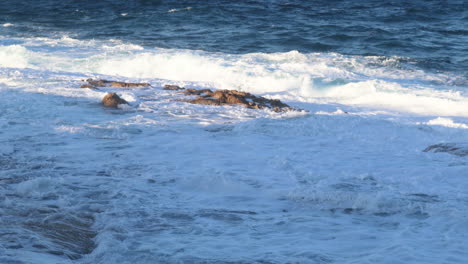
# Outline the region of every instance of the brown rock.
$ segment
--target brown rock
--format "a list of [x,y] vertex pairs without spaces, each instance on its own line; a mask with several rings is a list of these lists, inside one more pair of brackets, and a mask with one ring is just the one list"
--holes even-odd
[[125,100],[121,98],[115,93],[107,93],[102,100],[102,104],[106,107],[110,107],[117,108],[119,104],[127,104],[129,103]]
[[231,94],[230,95],[226,95],[225,99],[223,98],[225,103],[230,104],[240,104],[244,105],[249,106],[249,105],[245,97],[240,96],[236,96]]
[[280,107],[278,108],[290,107],[287,104],[283,103],[279,100],[277,99],[272,99],[274,100],[269,100],[270,105],[273,107]]
[[90,78],[86,80],[89,84],[90,85],[94,86],[95,87],[106,87],[105,80],[94,80]]
[[273,100],[262,97],[258,97],[253,95],[249,93],[233,90],[222,90],[212,91],[208,89],[203,89],[199,90],[195,89],[186,89],[183,93],[186,95],[198,95],[197,99],[186,100],[186,102],[195,104],[214,105],[242,105],[248,108],[255,109],[260,109],[267,108],[272,110],[276,112],[280,112],[292,110],[294,109],[288,105],[283,103],[279,100]]
[[83,84],[85,85],[81,85],[80,88],[85,88],[94,89],[98,89],[96,87],[88,84]]
[[174,85],[164,85],[163,91],[164,90],[183,90],[186,88],[181,88],[180,86]]
[[183,93],[186,95],[203,95],[203,94],[207,95],[211,95],[213,92],[209,89],[199,89],[201,90],[194,89],[188,88],[190,89],[186,89]]
[[145,87],[152,86],[148,83],[129,83],[121,82],[111,81],[110,83],[110,87],[124,88],[129,87]]
[[104,80],[100,79],[101,80],[95,80],[90,78],[86,80],[89,84],[90,85],[96,87],[114,87],[118,88],[137,87],[141,87],[152,86],[148,83],[130,83],[115,81]]
[[221,103],[219,101],[215,100],[207,99],[203,97],[198,97],[195,99],[186,101],[186,102],[194,104],[209,105],[221,105]]

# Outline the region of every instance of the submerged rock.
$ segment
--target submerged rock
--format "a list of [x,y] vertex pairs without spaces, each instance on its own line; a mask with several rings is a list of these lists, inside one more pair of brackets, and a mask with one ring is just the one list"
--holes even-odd
[[179,87],[181,86],[173,85],[164,85],[163,91],[164,90],[183,90],[186,88]]
[[451,154],[462,157],[467,156],[468,156],[468,144],[458,143],[440,143],[442,144],[438,144],[432,145],[423,150],[423,152],[428,152],[433,151],[434,153],[443,152]]
[[107,93],[102,100],[102,104],[106,107],[110,107],[117,108],[119,104],[127,104],[129,103],[125,100],[121,98],[115,93]]
[[43,242],[50,241],[49,243],[37,244],[32,245],[36,250],[59,256],[65,256],[72,260],[76,260],[81,258],[85,255],[90,254],[96,247],[94,239],[98,233],[94,230],[93,231],[92,225],[94,222],[94,217],[90,215],[75,215],[65,216],[58,214],[52,214],[38,222],[36,219],[27,221],[24,225],[26,228],[39,234],[43,237]]
[[259,97],[246,92],[243,92],[235,90],[218,90],[213,92],[209,89],[186,89],[182,94],[189,95],[194,95],[198,96],[197,98],[184,101],[194,104],[211,105],[242,105],[245,107],[253,109],[270,109],[276,112],[282,112],[286,111],[295,110],[293,108],[279,100],[269,99],[263,97]]
[[[141,87],[152,86],[148,83],[129,83],[116,81],[102,80],[103,79],[95,80],[90,78],[85,81],[89,83],[81,86],[83,86],[88,85],[94,88],[101,87],[114,87],[118,88],[135,87]],[[86,88],[90,88],[88,87],[83,87]]]

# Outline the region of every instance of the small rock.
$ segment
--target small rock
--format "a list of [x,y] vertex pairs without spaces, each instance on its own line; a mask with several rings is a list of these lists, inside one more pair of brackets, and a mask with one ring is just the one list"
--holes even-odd
[[83,84],[85,85],[81,85],[80,88],[83,88],[96,89],[96,87],[88,84]]
[[86,80],[89,84],[90,85],[96,87],[114,87],[118,88],[135,87],[141,87],[152,86],[148,83],[130,83],[115,81],[104,80],[100,79],[101,80],[95,80],[90,78]]
[[175,90],[175,91],[179,90],[183,90],[186,89],[176,85],[164,85],[163,91],[164,90]]
[[106,83],[105,82],[107,81],[103,80],[94,80],[90,78],[86,80],[89,84],[90,85],[91,85],[95,87],[106,87]]
[[110,107],[117,108],[119,104],[127,104],[129,103],[125,100],[121,98],[115,93],[107,93],[102,100],[102,104],[106,107]]

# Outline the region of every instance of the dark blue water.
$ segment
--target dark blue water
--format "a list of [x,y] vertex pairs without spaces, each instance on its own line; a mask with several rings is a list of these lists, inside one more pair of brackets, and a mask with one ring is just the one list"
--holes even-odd
[[18,37],[59,37],[64,34],[77,39],[120,39],[124,41],[146,46],[169,48],[196,49],[229,53],[280,52],[295,50],[302,52],[333,52],[354,55],[400,56],[401,60],[432,71],[448,71],[468,75],[468,1],[421,1],[383,0],[359,1],[339,1],[325,0],[309,1],[291,0],[207,1],[185,0],[181,1],[149,0],[112,1],[54,0],[31,1],[19,0],[3,0],[0,6],[0,23],[14,23],[15,27],[0,27],[0,35]]

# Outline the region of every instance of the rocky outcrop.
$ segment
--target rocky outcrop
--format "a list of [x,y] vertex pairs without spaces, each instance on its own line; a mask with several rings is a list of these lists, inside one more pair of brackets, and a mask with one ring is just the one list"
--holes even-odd
[[[225,105],[238,105],[253,109],[269,109],[276,112],[282,112],[294,110],[298,110],[278,100],[265,98],[260,96],[256,96],[249,93],[235,90],[219,90],[213,91],[209,89],[186,89],[180,86],[166,84],[163,88],[164,90],[175,91],[179,91],[183,94],[191,97],[190,99],[180,100],[191,104],[212,105],[218,106]],[[113,87],[117,88],[140,87],[151,87],[150,83],[129,83],[117,81],[112,81],[100,79],[94,79],[90,78],[86,80],[87,83],[80,86],[82,88],[96,89],[99,87]],[[107,107],[112,107],[116,108],[119,104],[128,104],[128,102],[121,98],[115,93],[107,93],[102,100],[102,104]]]
[[102,100],[102,104],[106,107],[109,107],[116,108],[121,104],[127,104],[129,103],[125,100],[121,98],[115,93],[107,93]]
[[423,150],[423,152],[432,152],[436,153],[443,152],[451,154],[462,157],[467,156],[468,156],[468,144],[458,143],[440,143],[442,144],[438,144],[432,145]]
[[279,100],[269,99],[263,97],[259,97],[246,92],[243,92],[235,90],[221,90],[213,91],[209,89],[186,89],[182,94],[193,96],[197,96],[196,98],[183,101],[194,104],[211,105],[241,105],[248,108],[255,109],[270,109],[276,112],[282,112],[286,111],[295,110],[293,108]]
[[80,87],[82,88],[87,88],[108,87],[125,88],[132,87],[143,87],[152,86],[148,83],[129,83],[116,81],[102,80],[103,79],[95,80],[90,78],[85,81],[89,84],[85,84]]

